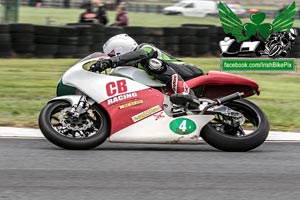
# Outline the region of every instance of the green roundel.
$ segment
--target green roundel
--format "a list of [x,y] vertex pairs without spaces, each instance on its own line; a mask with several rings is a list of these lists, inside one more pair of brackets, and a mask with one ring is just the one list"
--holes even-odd
[[175,133],[181,135],[187,135],[195,131],[196,129],[196,125],[192,120],[185,118],[180,118],[173,120],[169,125],[170,129]]

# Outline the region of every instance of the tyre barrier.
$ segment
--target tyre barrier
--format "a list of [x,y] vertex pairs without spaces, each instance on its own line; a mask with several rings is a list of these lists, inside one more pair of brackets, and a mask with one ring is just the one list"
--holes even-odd
[[[64,26],[48,26],[27,24],[23,23],[19,24],[0,24],[0,57],[21,57],[60,58],[82,58],[94,52],[101,52],[104,42],[114,35],[126,33],[135,39],[139,43],[150,43],[174,56],[184,57],[219,56],[219,41],[224,39],[225,34],[222,28],[212,25],[184,24],[180,27],[144,27],[140,26],[118,27],[114,27],[110,26],[106,27],[100,24],[89,24],[71,23]],[[296,57],[300,57],[300,36],[298,36],[293,51],[290,56]]]
[[30,24],[22,23],[11,23],[13,24],[9,24],[10,35],[12,48],[15,53],[20,57],[32,57],[35,50],[35,42],[34,25]]
[[11,37],[9,27],[9,25],[5,24],[0,24],[0,53],[0,57],[8,57],[12,56],[13,52],[11,41]]
[[36,57],[45,58],[53,58],[56,52],[57,52],[58,46],[57,44],[60,37],[59,35],[60,27],[56,27],[42,26],[39,25],[34,27],[35,39],[35,52],[34,52]]

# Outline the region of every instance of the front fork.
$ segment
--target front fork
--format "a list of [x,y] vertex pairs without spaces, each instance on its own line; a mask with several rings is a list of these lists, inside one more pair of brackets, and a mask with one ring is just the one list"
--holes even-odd
[[73,117],[78,118],[79,118],[80,115],[88,111],[90,105],[88,99],[87,101],[88,97],[84,94],[82,94],[78,102],[72,105],[72,107],[70,111],[70,113]]

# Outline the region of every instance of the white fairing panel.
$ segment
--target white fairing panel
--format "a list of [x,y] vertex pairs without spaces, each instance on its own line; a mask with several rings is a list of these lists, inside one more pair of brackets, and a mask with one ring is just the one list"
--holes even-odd
[[119,80],[126,80],[126,85],[128,89],[127,92],[137,91],[150,88],[146,86],[137,82],[131,80],[127,78],[110,76],[87,71],[82,68],[83,63],[80,62],[75,65],[71,68],[64,74],[62,78],[63,84],[69,85],[75,87],[86,94],[95,101],[99,103],[107,99],[112,97],[113,96],[108,96],[107,91],[107,84],[112,82],[116,82]]
[[[121,130],[110,136],[110,142],[120,142],[143,143],[187,143],[194,144],[198,143],[200,132],[203,127],[210,121],[215,117],[212,115],[191,115],[174,118],[168,116],[162,111],[161,111],[128,127]],[[195,125],[195,129],[191,129],[193,132],[181,134],[173,132],[171,129],[172,124],[175,124],[175,126],[178,126],[177,129],[188,129],[192,127],[186,122],[192,120],[196,126]],[[179,123],[174,123],[175,119],[179,121]]]

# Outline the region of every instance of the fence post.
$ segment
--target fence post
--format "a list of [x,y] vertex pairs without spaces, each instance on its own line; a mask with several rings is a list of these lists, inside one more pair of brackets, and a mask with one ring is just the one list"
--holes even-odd
[[3,6],[2,11],[3,9],[3,16],[0,16],[1,17],[2,17],[3,22],[8,23],[13,23],[18,22],[18,16],[19,0],[4,0],[2,4],[0,6]]

